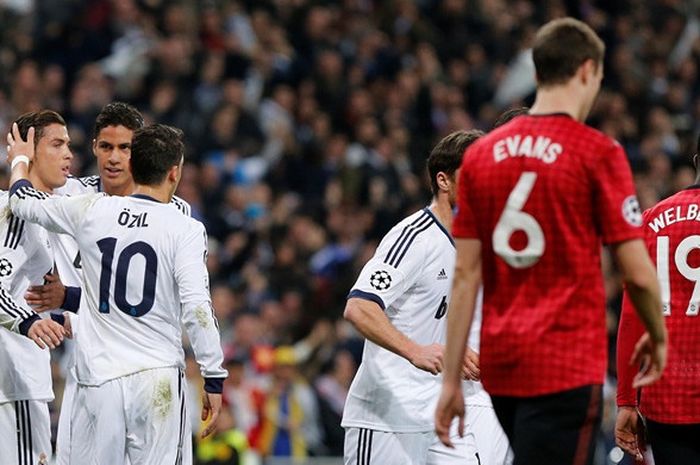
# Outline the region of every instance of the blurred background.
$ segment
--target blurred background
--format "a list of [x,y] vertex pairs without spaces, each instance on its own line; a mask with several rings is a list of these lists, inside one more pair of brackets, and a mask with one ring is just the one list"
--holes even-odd
[[[600,34],[607,46],[604,84],[588,123],[615,138],[625,147],[635,174],[640,201],[645,208],[695,181],[691,162],[700,128],[700,1],[406,0],[219,0],[0,0],[0,128],[7,128],[20,113],[47,107],[65,116],[72,140],[74,175],[95,174],[95,166],[90,147],[95,116],[103,105],[116,99],[135,104],[149,121],[175,125],[185,130],[188,155],[179,192],[208,230],[211,289],[231,377],[226,381],[226,413],[216,440],[196,444],[198,464],[289,463],[290,457],[276,457],[282,436],[296,445],[286,453],[299,463],[342,464],[343,432],[339,425],[345,396],[362,354],[362,339],[342,318],[345,296],[382,236],[395,222],[429,203],[429,187],[424,167],[431,146],[454,129],[490,129],[501,111],[530,104],[535,88],[530,46],[539,24],[567,14],[584,20]],[[618,463],[621,454],[613,448],[615,365],[609,364],[606,416],[596,463]],[[614,362],[614,341],[620,305],[620,281],[604,253],[609,322],[610,360]],[[193,428],[198,429],[200,376],[191,356],[187,358]],[[60,404],[64,369],[60,351],[54,353],[55,421]],[[280,393],[291,392],[289,409],[280,409]],[[0,183],[7,186],[6,170]]]

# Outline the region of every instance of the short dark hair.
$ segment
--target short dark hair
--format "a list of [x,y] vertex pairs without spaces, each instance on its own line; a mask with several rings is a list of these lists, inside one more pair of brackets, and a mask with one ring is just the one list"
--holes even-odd
[[132,175],[136,184],[152,186],[160,184],[173,166],[179,165],[183,158],[185,150],[183,139],[183,132],[177,128],[161,124],[154,124],[137,129],[134,133],[131,148],[131,167]]
[[549,22],[539,29],[536,35],[533,48],[533,58],[539,87],[566,83],[586,60],[591,59],[598,65],[602,65],[605,49],[604,43],[592,29],[584,23],[572,18],[561,18]]
[[29,128],[34,126],[35,130],[34,143],[36,146],[43,135],[43,129],[52,124],[59,124],[66,127],[66,123],[62,116],[54,111],[45,109],[40,111],[24,113],[14,121],[18,126],[20,134],[23,140],[26,140]]
[[144,126],[144,119],[140,112],[133,106],[122,102],[113,102],[104,106],[96,118],[93,137],[97,138],[101,130],[109,126],[123,126],[130,130],[134,131]]
[[512,108],[505,111],[498,117],[493,126],[493,130],[509,122],[516,117],[529,113],[529,107],[515,107],[517,108]]
[[434,196],[438,191],[437,181],[436,177],[439,172],[443,172],[451,176],[455,173],[462,163],[462,159],[467,147],[484,134],[481,130],[459,130],[448,135],[438,142],[436,146],[433,148],[427,161],[427,167],[430,178],[431,190]]

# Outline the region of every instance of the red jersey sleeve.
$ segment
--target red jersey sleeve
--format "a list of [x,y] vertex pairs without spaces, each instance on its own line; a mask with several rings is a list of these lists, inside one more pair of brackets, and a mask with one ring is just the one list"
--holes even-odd
[[593,180],[594,205],[600,233],[605,244],[621,242],[632,239],[643,238],[642,226],[642,214],[636,195],[630,168],[623,149],[619,144],[614,143],[592,168]]
[[618,407],[625,406],[637,406],[637,390],[632,387],[632,383],[638,369],[638,367],[630,362],[635,345],[644,332],[644,327],[636,314],[633,306],[626,291],[623,298],[623,303],[618,330],[616,356],[618,382],[617,389],[617,403]]
[[470,184],[468,179],[469,169],[466,165],[466,161],[467,155],[465,155],[460,172],[458,181],[457,198],[457,210],[453,222],[452,234],[456,238],[478,238],[475,221],[469,200],[469,193],[468,191]]

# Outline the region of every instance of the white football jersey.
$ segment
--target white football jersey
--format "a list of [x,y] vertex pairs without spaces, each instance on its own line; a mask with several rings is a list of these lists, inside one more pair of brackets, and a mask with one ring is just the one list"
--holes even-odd
[[18,400],[32,400],[51,401],[53,397],[49,349],[42,350],[30,339],[17,333],[19,322],[34,314],[23,298],[28,286],[43,284],[44,275],[52,270],[53,258],[47,232],[37,225],[25,222],[10,213],[8,206],[8,195],[3,190],[0,194],[0,257],[0,310],[4,315],[4,328],[0,328],[0,403]]
[[184,367],[184,356],[181,339],[181,322],[185,327],[204,378],[226,378],[226,372],[222,367],[223,358],[218,329],[211,305],[206,264],[206,234],[203,224],[168,206],[144,196],[110,197],[100,193],[63,197],[51,197],[35,190],[27,182],[16,185],[10,202],[14,213],[25,220],[38,223],[50,231],[71,235],[78,243],[83,271],[80,328],[76,336],[77,381],[84,385],[100,385],[106,381],[148,369],[173,366]]
[[[82,281],[81,264],[81,258],[79,253],[77,244],[73,238],[68,235],[50,233],[49,237],[54,248],[56,265],[62,282],[66,286],[79,287]],[[67,178],[65,185],[54,190],[54,194],[62,196],[73,196],[88,193],[96,193],[102,191],[100,178],[96,175],[77,178],[71,176]],[[176,208],[187,216],[191,216],[191,207],[186,201],[174,195],[170,205]]]
[[[404,219],[387,233],[379,245],[373,257],[364,267],[349,296],[374,301],[383,309],[394,327],[418,344],[444,343],[447,307],[456,254],[452,238],[429,209],[425,208]],[[415,367],[407,360],[366,339],[361,364],[349,390],[344,410],[342,426],[366,428],[394,432],[427,432],[433,429],[434,406],[441,387],[440,378]]]

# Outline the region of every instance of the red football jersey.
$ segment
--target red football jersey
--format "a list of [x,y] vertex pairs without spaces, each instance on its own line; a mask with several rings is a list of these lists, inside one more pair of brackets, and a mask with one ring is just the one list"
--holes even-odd
[[454,237],[481,240],[484,296],[480,355],[484,385],[491,395],[532,396],[562,391],[590,384],[603,384],[607,357],[604,291],[601,270],[601,243],[615,243],[642,237],[640,212],[628,162],[621,146],[606,136],[564,114],[521,116],[481,138],[468,149],[463,161],[458,188],[458,209],[453,228]]
[[[645,241],[651,256],[656,264],[665,318],[669,337],[667,366],[660,380],[652,385],[642,389],[639,407],[643,414],[658,422],[677,424],[700,423],[700,295],[700,186],[693,186],[666,199],[643,213]],[[631,386],[633,378],[639,368],[628,364],[635,345],[644,329],[629,300],[625,294],[618,336],[617,353],[618,375],[618,405],[637,405],[637,392]]]

